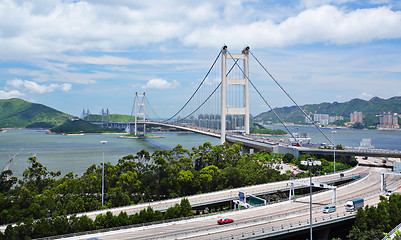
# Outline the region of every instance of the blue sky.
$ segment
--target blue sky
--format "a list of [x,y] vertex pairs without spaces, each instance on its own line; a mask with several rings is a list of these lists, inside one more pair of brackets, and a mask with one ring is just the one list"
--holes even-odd
[[[43,0],[27,1],[19,0],[0,0],[0,99],[17,98],[43,104],[73,115],[79,116],[84,108],[99,114],[102,108],[108,108],[111,113],[130,114],[135,92],[145,92],[154,110],[162,117],[170,117],[184,104],[201,81],[223,45],[227,44],[229,52],[238,53],[247,45],[299,105],[324,102],[344,102],[354,98],[370,99],[375,96],[386,98],[401,95],[401,1],[383,0],[360,1],[352,0],[249,1],[233,0],[229,1],[211,0],[198,1],[168,0],[151,1],[119,0],[112,1],[104,0],[73,1]],[[250,78],[273,108],[293,105],[255,63],[250,61]],[[251,113],[255,115],[269,110],[255,93],[251,91]]]

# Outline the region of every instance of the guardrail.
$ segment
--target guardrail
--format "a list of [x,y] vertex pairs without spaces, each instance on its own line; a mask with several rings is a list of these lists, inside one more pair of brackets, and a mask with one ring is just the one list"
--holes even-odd
[[[278,225],[271,228],[262,228],[257,231],[245,231],[239,234],[229,234],[223,237],[217,238],[206,238],[211,240],[218,239],[245,239],[261,237],[266,237],[289,233],[290,231],[293,232],[305,229],[307,227],[309,227],[309,218],[304,221],[298,221],[290,223],[287,225]],[[288,218],[289,216],[302,214],[303,213],[309,213],[310,209],[309,208],[300,210],[290,213],[281,214],[257,219],[228,225],[224,228],[238,228],[255,224],[261,224],[265,222],[267,223],[275,220]],[[331,222],[335,221],[335,222],[347,220],[355,217],[356,212],[338,212],[319,217],[315,217],[313,224],[322,225],[328,224]],[[216,230],[222,228],[217,226],[210,228],[197,230],[186,233],[171,235],[163,237],[153,238],[156,239],[174,239],[200,235],[216,232]],[[375,190],[365,194],[359,197],[363,198],[375,196],[381,191]],[[323,207],[320,206],[312,208],[312,211],[322,211]],[[336,205],[344,204],[349,200],[343,200]]]
[[[223,211],[207,214],[192,216],[181,218],[165,220],[131,225],[122,226],[118,227],[101,229],[91,231],[74,233],[48,237],[43,238],[39,238],[40,240],[45,239],[54,239],[65,238],[98,233],[121,230],[125,229],[134,228],[158,224],[168,223],[176,221],[183,221],[202,217],[231,212],[233,212],[236,210],[229,210],[227,211]],[[303,213],[307,213],[311,210],[308,207],[307,209],[299,210],[294,212],[275,215],[257,219],[256,220],[241,222],[243,223],[236,223],[228,226],[236,226],[237,228],[252,224],[258,223],[269,222],[279,219],[284,219],[289,217],[289,216],[302,214]],[[213,227],[211,228],[203,229],[186,233],[155,238],[156,239],[161,239],[176,238],[182,236],[188,236],[205,232],[209,232],[219,228],[217,227]],[[364,198],[377,195],[381,192],[379,190],[375,190],[365,194],[359,197]],[[312,212],[321,211],[325,207],[320,206],[312,208]],[[245,239],[251,236],[248,232],[244,232],[242,239]],[[275,235],[280,229],[281,225],[279,226],[273,227],[273,232],[275,228]],[[339,201],[337,205],[345,204],[344,203],[349,200],[342,200],[344,201]],[[230,235],[221,239],[236,239]],[[298,222],[294,222],[289,225],[297,226],[295,225],[300,223]],[[353,212],[349,212],[350,216],[354,217],[355,213]],[[336,219],[341,219],[342,215],[340,213]],[[256,232],[252,232],[252,236],[256,236]],[[284,202],[284,200],[280,200],[275,203]],[[314,220],[318,221],[319,217]],[[266,231],[262,227],[261,231],[262,230]],[[235,211],[241,211],[240,209]],[[309,222],[309,219],[305,220]]]
[[[399,229],[401,229],[401,223],[394,228],[388,233],[390,237]],[[383,239],[382,237],[382,240],[386,240],[391,239],[387,236],[386,235]]]

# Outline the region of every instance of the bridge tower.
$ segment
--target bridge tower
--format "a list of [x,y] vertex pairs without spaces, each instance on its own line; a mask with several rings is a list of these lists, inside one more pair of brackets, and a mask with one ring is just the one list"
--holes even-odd
[[[221,145],[226,141],[226,119],[227,115],[245,115],[245,134],[249,134],[250,124],[249,115],[249,63],[248,59],[249,55],[249,47],[244,48],[241,54],[227,54],[227,46],[224,46],[222,50],[222,57],[221,94]],[[231,107],[227,106],[227,85],[240,85],[244,86],[243,89],[243,106],[237,107]],[[242,70],[243,78],[235,79],[227,77],[227,70],[226,63],[227,59],[233,59],[235,61],[243,62]]]
[[[101,111],[102,115],[102,127],[104,127],[104,122],[106,122],[106,124],[106,126],[109,122],[109,112],[108,107],[105,112],[103,108],[102,109],[102,113]],[[106,121],[105,120],[104,118],[106,117]]]
[[138,94],[136,91],[135,100],[135,122],[134,135],[137,135],[137,128],[138,120],[138,116],[142,116],[143,120],[143,133],[144,137],[146,135],[145,116],[145,93],[141,94]]

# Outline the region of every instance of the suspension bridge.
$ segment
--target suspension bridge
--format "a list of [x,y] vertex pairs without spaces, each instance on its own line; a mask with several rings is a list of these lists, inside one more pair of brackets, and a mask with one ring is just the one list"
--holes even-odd
[[[222,144],[226,142],[230,143],[241,142],[243,147],[243,153],[264,150],[275,153],[292,153],[298,157],[301,153],[367,156],[401,158],[401,152],[376,149],[355,149],[347,148],[343,150],[329,149],[320,149],[312,144],[304,144],[289,130],[280,117],[269,104],[250,78],[249,73],[249,59],[251,55],[267,74],[331,144],[335,145],[299,106],[247,47],[239,54],[230,53],[225,45],[221,50],[200,84],[195,91],[180,109],[169,118],[163,119],[157,116],[145,95],[136,93],[134,104],[131,115],[133,120],[125,123],[112,122],[108,121],[108,110],[102,116],[104,126],[115,126],[119,124],[129,132],[136,135],[147,133],[145,125],[150,124],[175,128],[206,135],[220,139]],[[400,185],[400,177],[394,173],[380,172],[380,166],[373,163],[359,166],[346,172],[347,177],[357,173],[365,176],[358,182],[346,185],[333,190],[334,194],[330,191],[314,194],[313,208],[305,203],[309,203],[306,197],[301,197],[296,201],[287,201],[244,211],[236,211],[228,214],[236,221],[235,225],[224,227],[216,227],[216,219],[218,215],[185,220],[172,223],[164,223],[147,226],[139,226],[83,236],[83,238],[94,237],[100,237],[104,239],[115,239],[120,238],[131,239],[202,239],[214,237],[218,239],[261,239],[291,234],[297,232],[307,231],[312,224],[312,219],[308,220],[309,211],[314,211],[313,223],[315,227],[324,226],[348,220],[354,218],[354,213],[347,213],[342,205],[338,205],[338,212],[324,215],[321,210],[322,206],[331,203],[334,198],[342,204],[351,198],[364,197],[367,205],[378,204],[378,196],[386,185],[393,188]],[[253,136],[249,134],[252,123],[252,117],[249,112],[250,103],[249,98],[249,90],[251,86],[270,109],[296,142],[296,147],[291,144]],[[236,199],[233,193],[244,189],[230,189],[223,191],[192,196],[188,197],[192,205],[202,204],[219,199]],[[114,215],[122,211],[132,214],[149,206],[158,210],[163,210],[181,199],[172,199],[148,204],[111,209]],[[245,191],[254,194],[271,190],[289,190],[287,181],[247,187]],[[325,178],[342,179],[337,174],[313,177],[323,183]],[[94,211],[93,217],[100,213]],[[150,116],[148,112],[153,112],[154,116]],[[303,184],[312,185],[311,181]],[[326,229],[322,234],[328,234]]]
[[[135,135],[146,135],[146,124],[169,127],[206,135],[220,139],[221,143],[227,142],[231,144],[238,142],[242,143],[244,153],[255,152],[262,150],[275,153],[292,153],[297,157],[302,153],[323,154],[338,154],[348,156],[354,155],[365,156],[401,158],[401,151],[396,151],[373,149],[357,149],[347,148],[343,150],[335,150],[321,149],[315,144],[303,144],[289,129],[274,109],[266,100],[261,92],[251,80],[249,73],[249,60],[251,56],[266,74],[279,88],[299,110],[319,131],[331,145],[336,146],[332,141],[296,102],[251,51],[249,47],[245,47],[241,53],[231,53],[226,46],[223,46],[200,83],[193,93],[178,111],[167,119],[160,118],[154,110],[145,94],[136,93],[131,115],[133,120],[126,122],[117,122],[109,121],[109,110],[102,110],[102,121],[96,121],[103,126],[123,128],[128,132]],[[266,139],[250,135],[250,128],[253,124],[253,118],[250,112],[250,86],[272,112],[295,141],[295,144]],[[89,119],[89,109],[86,114]],[[85,118],[85,109],[83,114]]]

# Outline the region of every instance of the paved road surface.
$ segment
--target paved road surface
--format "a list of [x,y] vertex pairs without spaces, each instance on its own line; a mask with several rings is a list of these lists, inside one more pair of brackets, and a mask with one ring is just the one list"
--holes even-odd
[[[261,231],[261,229],[269,229],[292,223],[305,222],[309,217],[309,196],[292,201],[288,201],[261,207],[218,215],[203,217],[187,220],[141,227],[75,237],[73,239],[87,239],[91,237],[97,237],[101,239],[158,239],[165,237],[164,239],[198,239],[227,237],[233,235],[239,235],[244,232]],[[340,213],[344,211],[343,206],[346,200],[362,196],[366,199],[366,203],[371,205],[379,202],[380,180],[380,173],[384,169],[365,166],[360,166],[346,173],[346,174],[367,173],[371,173],[363,179],[337,189],[338,208],[337,212]],[[331,202],[332,196],[332,191],[325,192],[313,195],[313,199],[314,217],[320,217],[324,214],[321,212],[323,207]],[[282,187],[285,182],[250,187],[246,192],[251,191],[261,191],[267,187],[271,188]],[[401,184],[400,180],[400,176],[388,175],[386,178],[387,184],[395,188]],[[217,226],[217,219],[226,217],[234,219],[234,224],[230,224],[223,226]],[[220,194],[219,196],[228,196],[233,193],[225,190],[224,192],[214,193],[207,196],[195,196],[201,199],[211,197],[217,197],[212,194]],[[316,181],[322,181],[333,176],[319,176]]]

